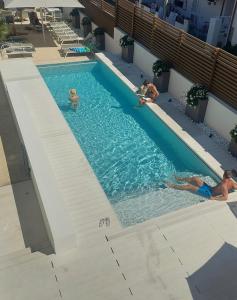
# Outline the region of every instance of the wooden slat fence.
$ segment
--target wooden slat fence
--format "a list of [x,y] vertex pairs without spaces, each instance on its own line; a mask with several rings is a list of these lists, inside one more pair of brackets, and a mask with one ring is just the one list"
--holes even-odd
[[85,9],[84,10],[86,14],[87,15],[99,26],[103,28],[109,35],[113,37],[115,24],[115,6],[114,6],[103,0],[80,0],[80,2],[84,5]]
[[[93,5],[94,8],[99,9],[107,15],[108,15],[114,20],[109,24],[113,26],[110,31],[111,33],[116,25],[151,51],[155,55],[163,59],[169,60],[173,65],[176,70],[193,81],[204,84],[208,87],[210,91],[237,110],[237,58],[223,50],[212,46],[167,23],[150,13],[146,12],[128,0],[117,0],[116,7],[109,4],[103,0],[80,0],[84,6]],[[96,23],[100,26],[100,23]]]
[[101,7],[104,12],[109,14],[114,17],[115,17],[115,7],[112,5],[111,5],[105,1],[102,1],[102,5]]
[[133,34],[134,12],[135,7],[134,4],[128,1],[124,0],[117,0],[116,15],[116,25],[126,32],[131,35]]

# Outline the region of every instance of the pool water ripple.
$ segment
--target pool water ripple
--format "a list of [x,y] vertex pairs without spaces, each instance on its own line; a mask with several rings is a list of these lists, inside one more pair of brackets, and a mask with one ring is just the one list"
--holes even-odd
[[[210,183],[214,183],[215,177],[208,167],[171,132],[160,119],[155,116],[147,107],[136,108],[137,98],[106,66],[99,62],[78,64],[38,67],[53,96],[85,154],[104,190],[124,226],[130,225],[150,218],[155,217],[176,209],[197,203],[202,199],[190,193],[177,191],[165,188],[164,183],[165,179],[174,181],[173,175],[176,173],[182,176],[191,175],[199,175],[203,177]],[[80,97],[80,103],[77,111],[72,111],[68,98],[68,91],[72,88],[76,88]]]

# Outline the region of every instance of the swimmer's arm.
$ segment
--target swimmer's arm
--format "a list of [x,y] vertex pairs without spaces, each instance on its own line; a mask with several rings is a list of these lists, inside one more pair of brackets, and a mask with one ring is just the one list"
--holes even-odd
[[222,190],[222,194],[221,195],[213,196],[210,198],[211,200],[224,201],[228,200],[228,190],[227,188],[223,188]]
[[233,182],[233,189],[236,190],[237,190],[237,183],[235,182]]

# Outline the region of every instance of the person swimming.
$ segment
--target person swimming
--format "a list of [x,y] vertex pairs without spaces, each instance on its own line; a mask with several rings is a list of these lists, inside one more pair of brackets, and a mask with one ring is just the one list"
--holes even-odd
[[224,201],[228,199],[228,195],[231,190],[233,190],[237,189],[237,184],[233,179],[234,176],[237,176],[237,174],[235,170],[229,171],[230,170],[225,170],[223,175],[223,179],[216,186],[212,187],[205,183],[201,178],[197,177],[188,177],[184,178],[176,177],[176,180],[182,182],[186,182],[189,184],[179,185],[178,185],[170,183],[166,183],[167,186],[178,190],[183,190],[193,192],[203,197],[207,198],[211,200],[224,200]]
[[70,89],[69,92],[69,101],[70,99],[72,109],[75,110],[77,109],[79,101],[79,95],[78,97],[76,89],[72,88],[74,89]]

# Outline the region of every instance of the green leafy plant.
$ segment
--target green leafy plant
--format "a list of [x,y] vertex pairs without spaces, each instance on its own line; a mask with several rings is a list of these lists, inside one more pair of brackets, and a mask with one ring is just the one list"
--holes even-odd
[[159,77],[164,72],[169,72],[169,71],[171,67],[171,63],[168,62],[168,61],[156,60],[158,61],[154,62],[152,69],[155,76]]
[[6,39],[6,38],[9,34],[9,29],[6,23],[2,20],[0,20],[0,39],[1,41]]
[[94,36],[101,35],[103,35],[105,31],[104,30],[103,28],[99,27],[97,27],[94,31]]
[[237,143],[237,125],[230,131],[230,135],[235,142]]
[[131,45],[134,45],[134,39],[130,37],[127,35],[123,36],[120,40],[120,46],[124,48],[125,48]]
[[82,21],[82,25],[90,25],[91,23],[91,19],[88,17],[83,17]]
[[80,12],[78,8],[73,8],[71,12],[70,11],[70,16],[79,16],[80,14]]
[[199,101],[207,100],[208,98],[208,91],[206,87],[203,85],[197,84],[193,86],[192,86],[189,91],[188,91],[186,96],[187,104],[194,107],[198,105]]

